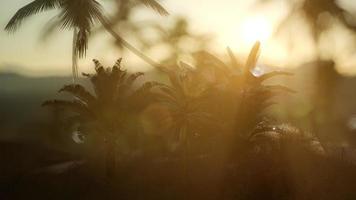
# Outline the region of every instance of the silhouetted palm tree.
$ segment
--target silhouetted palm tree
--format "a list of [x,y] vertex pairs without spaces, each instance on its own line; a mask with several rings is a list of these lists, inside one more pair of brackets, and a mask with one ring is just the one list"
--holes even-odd
[[255,67],[259,56],[260,43],[256,42],[252,48],[245,64],[238,60],[230,49],[227,49],[231,60],[228,65],[214,56],[206,52],[200,52],[195,55],[197,62],[197,74],[200,74],[200,81],[205,79],[206,84],[210,85],[216,95],[212,100],[209,108],[214,110],[213,113],[218,116],[217,119],[223,119],[223,122],[229,122],[235,125],[228,124],[227,126],[233,128],[232,131],[237,132],[240,134],[248,134],[262,119],[264,110],[272,104],[271,99],[274,95],[280,92],[291,92],[291,90],[283,86],[277,85],[265,85],[263,82],[275,76],[282,75],[290,75],[290,73],[275,71],[263,74],[258,76],[253,73]]
[[105,68],[95,59],[95,75],[83,74],[90,79],[94,89],[95,95],[92,94],[81,85],[75,84],[65,86],[58,92],[67,92],[73,95],[74,100],[70,101],[66,100],[52,100],[44,102],[42,106],[54,106],[61,107],[69,111],[73,114],[69,119],[73,122],[79,122],[81,129],[86,129],[91,133],[104,140],[106,144],[106,173],[108,178],[113,177],[116,163],[116,143],[119,136],[124,134],[124,128],[128,121],[131,115],[136,114],[155,98],[151,91],[153,87],[160,84],[153,82],[147,82],[136,89],[133,84],[137,78],[143,75],[142,73],[129,74],[121,69],[120,64],[121,60],[118,60],[116,64],[111,68]]
[[195,81],[197,81],[194,77],[194,70],[191,68],[187,68],[186,64],[181,63],[181,67],[185,69],[177,70],[172,70],[166,71],[170,81],[170,85],[161,85],[158,95],[162,103],[166,105],[171,114],[173,123],[171,124],[170,128],[172,132],[178,139],[179,144],[185,146],[189,144],[189,137],[192,137],[193,131],[194,128],[205,123],[211,119],[211,116],[205,111],[201,109],[201,105],[208,96],[209,94],[208,88],[202,87]]
[[[166,71],[171,84],[169,86],[165,85],[161,85],[159,96],[161,101],[168,109],[171,117],[170,119],[169,130],[176,140],[174,143],[178,145],[178,149],[182,156],[183,171],[186,189],[189,189],[188,178],[189,178],[188,171],[188,165],[191,155],[191,140],[201,133],[199,133],[200,129],[210,123],[215,123],[211,115],[205,110],[201,106],[204,101],[208,99],[208,88],[200,87],[194,78],[194,72],[192,68],[188,68],[185,64],[181,63],[182,70],[175,69],[171,71]],[[187,191],[185,191],[185,195],[187,195]]]
[[[64,29],[73,29],[73,50],[72,54],[73,72],[73,76],[75,79],[78,75],[77,64],[77,56],[84,57],[88,46],[88,39],[92,28],[96,21],[99,21],[112,36],[126,47],[151,65],[155,66],[159,65],[146,56],[126,41],[119,35],[115,32],[104,15],[102,7],[96,0],[35,0],[18,10],[16,14],[11,19],[4,29],[10,32],[16,31],[24,20],[32,15],[52,9],[60,9],[55,25],[59,26]],[[140,0],[140,2],[152,8],[160,14],[165,15],[169,13],[155,0]]]
[[[293,90],[281,85],[268,85],[264,84],[265,81],[273,77],[281,75],[291,75],[290,73],[279,71],[275,71],[263,74],[259,76],[253,74],[253,70],[256,66],[259,54],[260,47],[260,43],[258,41],[252,48],[245,65],[242,69],[242,73],[240,74],[231,75],[228,79],[228,90],[235,88],[236,99],[238,104],[237,105],[237,112],[235,117],[236,131],[240,134],[250,134],[253,129],[257,124],[263,120],[264,114],[264,110],[275,103],[271,100],[276,94],[280,94],[284,92],[293,92]],[[236,60],[231,52],[230,54],[231,59]],[[240,88],[237,90],[236,92],[236,88]]]

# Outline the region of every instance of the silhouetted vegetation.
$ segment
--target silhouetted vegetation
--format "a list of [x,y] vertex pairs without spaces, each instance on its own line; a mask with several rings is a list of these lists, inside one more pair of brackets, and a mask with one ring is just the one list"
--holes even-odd
[[[73,78],[77,78],[78,74],[77,58],[85,56],[88,45],[89,36],[92,28],[98,20],[110,34],[121,44],[133,52],[153,66],[157,66],[157,64],[134,47],[117,34],[106,18],[102,6],[95,0],[78,0],[74,1],[66,0],[35,0],[18,10],[5,27],[5,30],[12,32],[16,31],[23,21],[27,18],[38,13],[53,9],[59,9],[60,13],[56,16],[51,28],[59,27],[63,29],[73,29],[73,45],[72,58],[73,66],[72,64]],[[166,15],[169,13],[155,0],[143,0],[141,3],[153,9],[162,15]]]
[[[307,106],[301,106],[292,83],[299,70],[262,70],[258,62],[261,45],[260,41],[254,44],[245,60],[227,47],[226,62],[223,55],[215,56],[206,50],[211,41],[209,35],[192,33],[189,28],[189,20],[177,16],[169,28],[156,23],[135,24],[130,17],[138,6],[150,7],[160,15],[168,15],[167,10],[156,0],[123,1],[117,0],[112,2],[116,9],[112,17],[107,17],[100,3],[95,0],[34,0],[14,14],[4,30],[11,32],[16,30],[26,18],[43,11],[58,9],[59,13],[47,31],[47,35],[57,27],[73,30],[73,76],[76,81],[71,83],[69,78],[26,78],[11,74],[0,74],[0,113],[0,129],[2,133],[0,143],[0,199],[209,199],[240,200],[269,199],[273,200],[288,199],[356,199],[356,156],[351,147],[355,144],[356,119],[345,114],[347,109],[356,109],[349,105],[354,96],[346,96],[356,79],[343,77],[336,72],[334,62],[318,58],[312,65],[316,67],[314,76],[315,84],[299,80],[296,84],[313,85],[312,94]],[[82,77],[78,77],[77,58],[85,56],[90,35],[97,22],[112,35],[116,41],[113,45],[119,48],[126,47],[155,68],[144,73],[131,71],[120,57],[112,67],[105,67],[95,58],[92,73],[82,73]],[[289,3],[293,8],[279,27],[284,27],[294,15],[304,13],[316,42],[325,28],[319,19],[325,14],[336,19],[347,28],[354,31],[354,25],[346,18],[347,11],[334,1],[320,1],[304,0]],[[166,56],[157,63],[145,54],[160,45],[166,46]],[[118,32],[129,34],[138,40],[138,49],[119,36]],[[144,36],[149,28],[157,37],[151,41]],[[189,53],[190,61],[184,62],[180,59]],[[188,46],[181,45],[188,40]],[[336,141],[336,135],[343,139]],[[350,99],[340,101],[345,96]],[[342,90],[343,84],[349,87]]]
[[[75,156],[68,156],[69,161],[61,162],[52,166],[45,166],[21,179],[17,188],[16,196],[21,197],[31,189],[30,195],[46,197],[45,191],[52,191],[58,198],[159,199],[171,198],[178,199],[199,199],[203,198],[220,199],[286,199],[293,198],[342,199],[353,197],[352,188],[356,183],[352,180],[356,175],[352,164],[327,155],[327,151],[316,137],[289,124],[282,123],[265,114],[266,109],[273,104],[273,98],[275,94],[286,95],[293,91],[283,86],[264,84],[267,80],[279,75],[290,75],[290,73],[276,71],[257,76],[252,73],[258,57],[259,43],[255,43],[245,64],[241,64],[229,49],[230,63],[226,64],[207,52],[201,52],[196,55],[196,68],[184,63],[165,72],[169,82],[143,82],[134,84],[143,73],[129,73],[122,68],[121,59],[112,67],[105,68],[95,59],[95,75],[85,74],[94,89],[86,89],[87,85],[74,84],[65,86],[59,91],[71,94],[71,99],[46,101],[43,105],[58,108],[63,120],[61,126],[67,126],[80,149],[66,149]],[[55,191],[69,180],[63,192]],[[347,187],[334,185],[345,181],[349,183]],[[68,148],[68,144],[64,144],[56,148]],[[30,186],[29,183],[38,183],[37,187]],[[64,178],[52,177],[59,173]],[[57,180],[48,185],[51,179]],[[87,191],[83,188],[94,188]]]

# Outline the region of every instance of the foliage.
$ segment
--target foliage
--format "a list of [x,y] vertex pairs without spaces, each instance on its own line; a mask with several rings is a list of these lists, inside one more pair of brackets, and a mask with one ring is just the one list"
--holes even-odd
[[[54,22],[49,29],[53,31],[54,27],[59,27],[62,29],[74,29],[73,42],[73,67],[73,76],[75,79],[78,75],[78,73],[76,64],[77,56],[81,57],[85,56],[88,45],[89,36],[95,23],[100,22],[118,41],[148,62],[152,64],[153,62],[142,54],[117,34],[108,23],[101,5],[98,1],[94,0],[34,0],[17,11],[15,15],[9,21],[5,28],[6,31],[15,32],[25,19],[35,14],[49,10],[56,9],[60,10],[59,14],[55,18]],[[169,13],[155,0],[140,0],[141,3],[152,8],[157,12],[163,15],[167,15]]]
[[254,75],[253,71],[256,65],[259,53],[260,44],[257,42],[253,47],[245,64],[242,64],[233,54],[230,49],[228,52],[230,56],[231,64],[226,64],[207,52],[200,52],[195,55],[197,62],[197,71],[199,71],[199,79],[203,80],[212,92],[211,93],[215,94],[209,105],[210,108],[214,108],[214,103],[219,102],[218,107],[212,110],[214,114],[218,115],[222,122],[231,127],[233,132],[238,132],[246,135],[263,119],[265,110],[274,103],[272,100],[275,95],[280,94],[294,92],[290,89],[280,85],[266,85],[264,82],[276,76],[285,75],[291,75],[290,73],[278,71],[271,72],[258,76]]
[[[121,127],[124,119],[124,115],[130,112],[139,110],[146,105],[142,101],[140,105],[137,104],[142,96],[146,95],[146,99],[149,95],[150,89],[157,84],[153,82],[148,82],[136,90],[133,90],[135,80],[144,74],[142,73],[129,74],[120,68],[121,59],[111,68],[105,68],[96,60],[94,60],[96,73],[94,75],[84,74],[83,75],[89,78],[91,83],[92,83],[95,94],[94,96],[82,86],[77,84],[66,85],[58,92],[67,92],[71,94],[76,98],[72,101],[57,100],[47,101],[42,105],[48,106],[47,105],[59,106],[67,108],[77,114],[80,120],[90,122],[95,121],[99,122],[97,125],[98,130],[108,129],[109,130],[116,130],[120,125]],[[150,99],[147,99],[146,103],[148,103]]]
[[[94,75],[88,74],[82,74],[90,80],[95,94],[92,94],[81,85],[75,84],[65,86],[58,92],[65,92],[69,93],[74,97],[72,101],[66,100],[50,100],[43,103],[43,106],[51,106],[60,107],[72,113],[69,119],[72,123],[80,123],[79,131],[89,134],[87,132],[94,134],[94,138],[98,138],[106,143],[107,165],[108,176],[112,175],[115,166],[117,139],[127,134],[127,125],[132,118],[131,116],[136,115],[155,98],[151,93],[151,89],[160,84],[153,82],[148,82],[135,89],[135,82],[143,73],[128,74],[127,71],[121,68],[121,59],[111,68],[105,68],[96,60],[94,60],[96,73]],[[145,101],[141,100],[145,97]]]
[[[130,73],[122,68],[120,59],[111,67],[106,68],[94,59],[95,74],[83,74],[93,88],[78,84],[65,85],[58,92],[70,94],[70,99],[44,101],[43,106],[53,107],[54,115],[50,123],[31,132],[47,131],[59,135],[63,128],[58,121],[64,120],[74,128],[73,139],[80,141],[75,145],[88,147],[88,155],[75,156],[63,154],[58,163],[55,157],[59,152],[46,152],[51,159],[36,158],[38,163],[34,164],[25,159],[15,165],[20,167],[9,187],[16,186],[15,197],[44,197],[53,198],[53,190],[58,193],[58,199],[66,199],[74,194],[76,199],[219,199],[355,199],[355,166],[351,163],[333,158],[315,136],[290,124],[276,121],[268,112],[268,108],[273,105],[279,106],[274,97],[294,92],[290,88],[280,85],[265,83],[274,77],[291,73],[275,71],[259,75],[255,73],[260,50],[260,42],[255,42],[245,63],[241,62],[231,50],[226,49],[231,61],[225,62],[204,50],[208,41],[201,36],[189,32],[188,21],[178,17],[170,29],[154,24],[147,25],[160,34],[157,41],[141,41],[146,50],[161,44],[170,46],[170,54],[161,64],[157,64],[123,39],[116,31],[123,27],[126,31],[139,32],[142,27],[130,21],[131,11],[139,5],[145,5],[163,16],[169,13],[156,0],[116,1],[117,10],[113,18],[107,19],[99,2],[95,0],[34,0],[17,12],[9,22],[5,29],[10,32],[16,31],[25,19],[38,13],[53,9],[60,11],[50,29],[58,26],[63,29],[73,29],[73,67],[77,56],[84,57],[87,49],[89,35],[98,20],[116,40],[118,45],[126,47],[160,70],[167,79],[167,83],[137,80],[145,73]],[[303,12],[317,39],[325,24],[319,24],[319,18],[326,13],[337,19],[348,28],[354,30],[354,26],[347,21],[346,10],[339,6],[336,1],[303,0],[291,2],[293,9],[286,21],[296,13]],[[183,62],[175,63],[186,51],[180,44],[188,38],[199,44],[193,51],[195,67]],[[100,174],[103,170],[96,166],[104,165],[106,178],[103,184]],[[6,150],[7,146],[0,153],[16,152],[23,149]],[[62,150],[77,155],[77,150]],[[5,163],[1,168],[10,171]],[[322,92],[326,93],[331,88],[327,87]],[[135,147],[131,149],[130,142],[135,143]]]

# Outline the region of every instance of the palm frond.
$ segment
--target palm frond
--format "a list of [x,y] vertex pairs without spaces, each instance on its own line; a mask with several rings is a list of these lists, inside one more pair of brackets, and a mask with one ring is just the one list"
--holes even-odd
[[260,48],[260,42],[257,41],[252,48],[249,55],[245,65],[245,73],[247,72],[256,66],[257,61],[259,56]]
[[42,106],[49,106],[60,107],[72,112],[85,116],[89,118],[93,118],[95,117],[93,113],[81,102],[77,100],[70,101],[60,100],[48,100],[43,103]]
[[157,2],[159,1],[153,0],[140,0],[142,3],[148,7],[152,8],[154,10],[159,13],[159,14],[164,16],[169,15],[169,12],[159,3]]
[[176,91],[175,89],[169,86],[165,86],[163,87],[159,87],[159,89],[156,94],[158,99],[162,102],[169,102],[167,101],[174,102],[176,104],[178,104],[178,94],[174,91]]
[[129,75],[125,82],[126,85],[131,86],[137,78],[138,78],[144,75],[144,73],[140,72],[139,72]]
[[101,5],[97,1],[93,0],[78,0],[74,1],[64,1],[61,6],[63,11],[59,14],[59,18],[62,24],[61,27],[65,29],[76,28],[78,29],[78,33],[77,38],[75,45],[75,53],[81,57],[85,56],[86,50],[88,47],[88,38],[91,31],[92,26],[94,25],[95,21],[98,21],[103,18],[102,9]]
[[[121,95],[122,96],[129,95],[132,91],[133,84],[135,80],[139,77],[144,75],[144,73],[140,72],[135,73],[133,74],[129,74],[125,71],[122,71],[122,73],[118,78],[116,83],[112,86],[116,88],[114,89],[116,92],[116,93]],[[119,96],[115,95],[115,97],[117,97],[122,98]]]
[[179,61],[179,66],[181,69],[182,70],[187,73],[192,72],[194,68],[192,66],[185,62],[181,61]]
[[40,12],[60,7],[60,5],[62,1],[60,0],[35,0],[18,10],[8,23],[5,28],[5,30],[9,32],[13,32],[17,30],[24,20],[29,17]]
[[81,30],[78,30],[76,37],[75,35],[74,50],[73,54],[74,53],[80,57],[82,58],[83,57],[86,55],[86,52],[88,48],[88,44],[89,36],[90,32],[89,31],[84,29],[79,29]]
[[77,0],[75,1],[65,1],[62,5],[62,10],[59,16],[62,22],[62,28],[71,28],[76,27],[80,29],[88,30],[92,27],[94,23],[104,17],[102,12],[102,8],[101,6],[97,1],[93,0]]
[[122,58],[121,58],[117,60],[115,64],[111,69],[111,75],[110,75],[113,82],[114,80],[115,84],[120,84],[120,82],[122,82],[125,78],[127,73],[126,70],[122,70],[121,68],[121,64]]
[[91,76],[91,74],[82,72],[82,76],[90,78]]
[[41,37],[40,35],[41,40],[46,41],[54,32],[59,26],[60,28],[60,22],[57,16],[53,17],[50,21],[49,20],[46,24],[43,31],[41,33]]
[[94,62],[95,66],[95,70],[97,74],[101,74],[105,72],[105,70],[103,66],[98,60],[94,59],[92,61]]
[[238,60],[235,56],[232,50],[228,47],[227,46],[227,51],[230,58],[231,65],[233,69],[236,69],[241,70],[241,68],[243,65]]
[[293,75],[293,73],[280,71],[275,71],[271,72],[264,74],[259,77],[258,78],[259,81],[262,82],[276,76],[289,76]]
[[173,88],[179,93],[184,93],[183,85],[182,84],[182,80],[180,76],[177,72],[172,71],[168,71],[170,72],[167,72],[168,77]]
[[228,65],[227,65],[215,56],[208,52],[204,51],[200,51],[193,54],[194,59],[198,62],[197,68],[198,67],[203,67],[210,66],[215,68],[224,70],[226,73],[229,68]]
[[153,88],[158,87],[163,84],[157,82],[151,81],[153,82],[148,82],[144,83],[141,87],[136,90],[130,95],[129,95],[127,101],[127,106],[131,108],[133,112],[134,111],[140,111],[150,104],[158,101],[159,97],[159,95],[155,92],[153,92]]
[[73,95],[81,100],[87,104],[88,104],[94,101],[96,98],[81,85],[77,84],[73,84],[71,85],[67,85],[60,89],[59,92],[67,92]]
[[121,67],[122,58],[119,58],[115,63],[113,67],[113,69],[117,68],[118,69],[122,68]]
[[285,86],[279,85],[268,85],[263,87],[266,87],[264,88],[269,90],[271,91],[280,92],[293,93],[297,92]]
[[140,87],[133,92],[130,97],[132,99],[138,99],[140,101],[146,97],[149,96],[158,96],[158,93],[154,93],[153,94],[152,89],[156,87],[160,87],[164,84],[153,81],[152,81],[144,83],[141,87]]

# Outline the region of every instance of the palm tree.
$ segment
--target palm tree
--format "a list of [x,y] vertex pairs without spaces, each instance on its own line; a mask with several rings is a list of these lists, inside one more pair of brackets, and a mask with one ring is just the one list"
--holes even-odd
[[[200,74],[200,80],[205,80],[206,84],[210,85],[216,95],[216,96],[209,105],[217,119],[222,119],[223,122],[228,122],[235,125],[227,124],[228,127],[234,127],[231,131],[243,134],[247,134],[263,119],[263,111],[271,105],[272,105],[271,98],[280,92],[292,92],[292,90],[280,85],[265,85],[264,82],[273,77],[280,75],[291,75],[290,73],[279,71],[275,71],[263,74],[259,76],[254,75],[253,70],[256,66],[260,49],[260,43],[256,42],[252,48],[245,64],[236,58],[231,50],[228,48],[228,53],[230,57],[230,63],[227,64],[207,52],[200,52],[195,55],[197,62],[197,73]],[[214,104],[218,106],[215,110]]]
[[[183,171],[186,191],[189,187],[188,180],[188,166],[191,149],[191,140],[202,130],[200,129],[210,123],[215,123],[211,115],[200,106],[208,99],[209,93],[208,88],[202,87],[195,81],[197,81],[194,77],[195,73],[192,69],[182,62],[180,71],[176,68],[171,71],[169,70],[165,71],[169,77],[170,85],[161,85],[158,93],[159,101],[166,107],[170,114],[169,125],[168,129],[175,139],[174,143],[178,145],[178,149],[182,154]],[[184,193],[187,195],[188,191]]]
[[205,99],[209,96],[209,92],[208,88],[203,86],[199,84],[195,78],[196,72],[190,67],[187,64],[181,63],[181,68],[177,70],[166,70],[170,83],[170,85],[161,85],[158,94],[161,103],[166,106],[171,114],[173,123],[171,124],[170,129],[177,138],[179,144],[185,146],[189,144],[189,138],[193,136],[191,135],[194,128],[198,126],[207,122],[211,117],[208,113],[201,108],[201,106]]
[[279,75],[291,75],[290,73],[279,71],[270,72],[259,76],[253,75],[253,69],[256,65],[259,53],[260,44],[258,41],[253,47],[245,64],[243,64],[235,57],[230,49],[228,50],[231,60],[230,64],[226,64],[214,56],[206,52],[199,52],[194,55],[197,64],[195,68],[181,62],[180,69],[173,71],[166,69],[171,85],[167,86],[161,87],[163,102],[167,105],[171,112],[173,117],[173,123],[171,128],[178,137],[179,143],[183,145],[183,149],[189,148],[189,138],[194,131],[192,130],[202,125],[206,126],[207,122],[218,121],[227,131],[231,131],[247,138],[258,124],[263,120],[264,114],[264,110],[274,103],[271,100],[275,95],[284,92],[293,92],[292,90],[280,85],[265,85],[264,81]]
[[[259,54],[260,48],[260,43],[256,42],[252,48],[249,55],[245,65],[242,69],[242,73],[238,74],[232,75],[228,78],[229,89],[234,88],[239,88],[236,98],[237,102],[237,112],[235,118],[235,129],[238,133],[243,135],[245,134],[249,135],[253,129],[259,123],[263,120],[264,116],[264,111],[270,106],[275,103],[271,100],[276,94],[280,94],[284,92],[294,92],[294,91],[284,86],[280,85],[268,85],[264,84],[265,81],[276,76],[285,75],[292,75],[286,72],[280,71],[275,71],[263,74],[259,76],[254,75],[253,70],[256,66]],[[231,52],[230,54],[231,59],[236,60]]]
[[[99,21],[110,34],[120,43],[151,65],[158,66],[158,64],[138,50],[126,41],[119,35],[115,31],[104,15],[102,7],[96,0],[35,0],[18,10],[8,23],[5,28],[6,31],[13,32],[17,30],[24,20],[33,15],[42,12],[53,9],[59,9],[60,13],[57,15],[55,25],[60,27],[63,29],[72,29],[73,31],[72,70],[74,78],[78,77],[77,61],[77,57],[84,57],[88,46],[88,39],[95,22]],[[140,2],[152,8],[159,13],[166,16],[169,13],[155,0],[140,0]]]
[[160,84],[153,82],[146,82],[136,90],[133,85],[136,79],[144,74],[140,73],[129,74],[120,68],[121,59],[111,68],[105,68],[96,60],[94,60],[96,73],[94,75],[86,74],[82,74],[89,78],[94,90],[95,94],[90,93],[82,85],[74,84],[65,86],[58,92],[66,92],[71,94],[75,99],[71,101],[65,100],[50,100],[43,103],[43,106],[54,106],[63,108],[72,113],[69,120],[74,123],[79,123],[81,130],[88,130],[88,132],[94,134],[105,141],[106,155],[105,159],[106,165],[106,174],[109,179],[114,175],[116,163],[116,145],[118,137],[124,134],[124,127],[130,116],[136,114],[155,98],[151,90],[153,87]]

